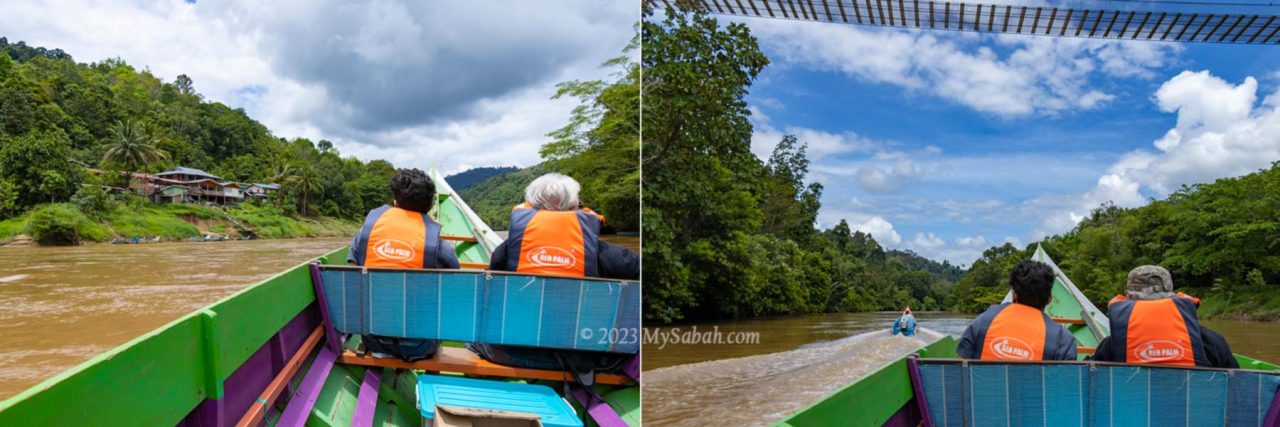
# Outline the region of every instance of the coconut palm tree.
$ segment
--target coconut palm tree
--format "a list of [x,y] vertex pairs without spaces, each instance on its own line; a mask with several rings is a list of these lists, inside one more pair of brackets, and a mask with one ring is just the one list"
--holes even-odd
[[287,183],[292,180],[296,173],[296,169],[291,163],[280,162],[270,171],[270,175],[268,178],[270,182],[279,183]]
[[157,161],[169,158],[168,152],[157,147],[159,139],[152,135],[141,123],[133,121],[119,121],[109,129],[109,138],[101,163],[109,163],[123,166],[126,172],[125,189],[131,185],[134,173]]
[[297,191],[300,196],[301,206],[301,213],[309,216],[308,203],[309,196],[322,190],[322,186],[321,177],[317,170],[311,165],[306,165],[296,169],[296,173],[292,174],[288,182]]

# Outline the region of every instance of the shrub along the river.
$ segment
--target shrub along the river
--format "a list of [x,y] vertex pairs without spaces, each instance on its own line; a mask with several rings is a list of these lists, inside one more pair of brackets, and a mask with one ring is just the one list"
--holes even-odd
[[97,241],[105,239],[108,234],[104,228],[83,214],[75,205],[67,204],[54,204],[43,206],[32,214],[26,226],[26,232],[38,243],[42,245],[70,245],[77,244],[84,240]]

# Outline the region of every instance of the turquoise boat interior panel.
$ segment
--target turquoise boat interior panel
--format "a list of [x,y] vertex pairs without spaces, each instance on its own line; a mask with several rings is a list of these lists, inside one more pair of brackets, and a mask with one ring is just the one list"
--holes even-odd
[[1078,363],[1032,364],[965,364],[922,359],[919,368],[920,378],[932,422],[939,426],[1000,425],[1080,426],[1139,425],[1229,425],[1260,426],[1280,386],[1280,373],[1250,371]]
[[325,266],[321,268],[321,279],[332,323],[338,332],[551,348],[599,351],[634,354],[639,351],[640,291],[638,282],[491,273],[487,272],[362,269],[357,267]]
[[573,408],[550,387],[541,385],[475,379],[449,376],[433,376],[425,375],[418,378],[418,405],[424,419],[435,419],[435,407],[442,406],[508,411],[535,414],[539,416],[542,425],[549,427],[582,427],[583,423],[576,414]]

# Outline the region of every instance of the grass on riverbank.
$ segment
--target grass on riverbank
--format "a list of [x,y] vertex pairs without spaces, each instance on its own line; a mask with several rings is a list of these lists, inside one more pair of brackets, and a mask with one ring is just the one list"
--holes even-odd
[[1268,321],[1280,320],[1280,286],[1272,284],[1259,286],[1239,286],[1228,289],[1210,290],[1200,297],[1202,302],[1198,312],[1199,317],[1205,319]]
[[260,238],[276,239],[281,238],[350,236],[356,232],[360,224],[353,221],[330,218],[301,218],[284,215],[280,209],[248,205],[226,209],[190,204],[156,204],[143,202],[122,204],[114,207],[107,212],[91,216],[82,212],[73,204],[66,203],[41,205],[20,216],[0,221],[0,242],[21,234],[29,235],[40,244],[49,244],[70,241],[105,242],[113,238],[150,237],[158,236],[165,240],[182,240],[192,237],[200,237],[207,233],[237,235],[242,225],[248,227]]

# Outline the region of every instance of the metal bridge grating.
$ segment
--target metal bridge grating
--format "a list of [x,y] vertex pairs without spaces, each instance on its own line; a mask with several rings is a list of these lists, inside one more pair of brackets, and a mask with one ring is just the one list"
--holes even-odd
[[941,1],[901,0],[702,0],[698,2],[676,2],[668,0],[644,0],[652,7],[670,7],[674,5],[692,5],[710,13],[726,15],[912,28],[926,28],[966,31],[1111,39],[1242,44],[1280,44],[1280,21],[1275,13],[1205,13],[1135,9],[1084,9],[1057,7],[1046,5],[1019,5]]

